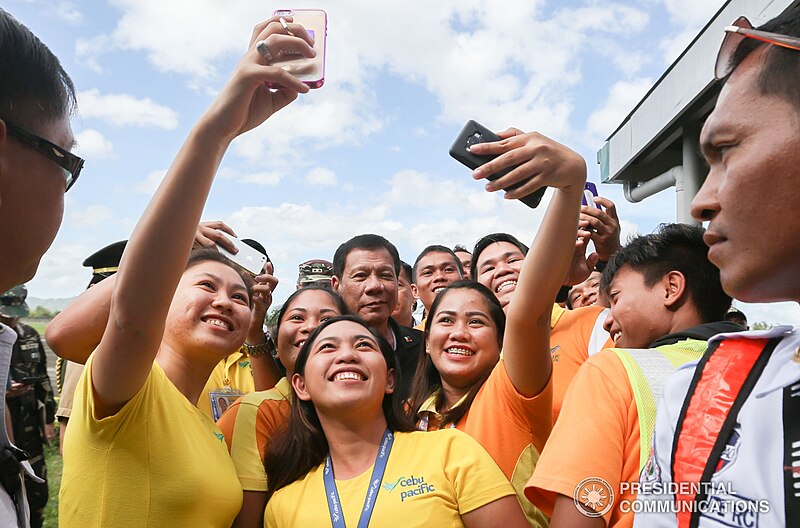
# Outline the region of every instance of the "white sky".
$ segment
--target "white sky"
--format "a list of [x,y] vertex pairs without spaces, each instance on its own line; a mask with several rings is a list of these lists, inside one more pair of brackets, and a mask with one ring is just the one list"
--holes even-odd
[[[466,120],[474,119],[497,131],[509,126],[543,132],[579,151],[588,160],[590,180],[600,183],[595,152],[723,2],[718,0],[560,1],[528,0],[391,1],[319,0],[310,5],[270,5],[250,0],[115,0],[108,2],[11,0],[3,7],[32,29],[61,59],[79,91],[79,111],[73,125],[86,166],[79,182],[68,194],[63,228],[29,287],[31,297],[68,298],[82,292],[90,273],[80,262],[93,251],[113,241],[127,238],[190,127],[207,107],[246,47],[253,26],[280,7],[320,7],[328,12],[326,84],[236,141],[225,159],[204,213],[204,220],[223,219],[242,236],[258,239],[267,248],[281,283],[275,297],[278,302],[293,290],[298,262],[314,257],[330,258],[339,243],[358,233],[376,232],[392,240],[409,263],[424,246],[433,243],[472,245],[482,234],[506,230],[530,242],[543,214],[486,193],[446,151]],[[651,232],[658,223],[675,221],[674,190],[666,190],[640,204],[627,204],[618,185],[600,185],[599,190],[618,204],[625,235]],[[751,321],[800,324],[800,309],[795,303],[774,305],[741,305]]]

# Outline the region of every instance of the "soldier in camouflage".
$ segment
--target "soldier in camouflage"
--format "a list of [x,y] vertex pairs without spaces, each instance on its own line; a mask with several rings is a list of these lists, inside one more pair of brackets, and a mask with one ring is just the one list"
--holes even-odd
[[[27,316],[29,312],[26,302],[27,291],[24,286],[18,286],[0,295],[0,322],[14,329],[18,336],[17,340],[13,347],[10,372],[11,387],[7,392],[7,404],[11,415],[15,445],[30,455],[29,461],[37,476],[46,480],[46,468],[44,456],[44,441],[52,442],[54,435],[54,424],[55,402],[47,371],[46,358],[43,343],[37,331],[33,328],[20,322],[18,318]],[[26,484],[31,515],[30,522],[31,527],[41,527],[43,511],[48,499],[48,487],[46,481],[40,484],[27,477]]]

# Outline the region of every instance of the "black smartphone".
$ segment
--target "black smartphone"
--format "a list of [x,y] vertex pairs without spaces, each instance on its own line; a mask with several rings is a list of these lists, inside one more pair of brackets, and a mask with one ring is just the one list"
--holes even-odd
[[21,381],[21,383],[29,385],[35,384],[43,379],[43,377],[39,376],[37,377],[24,377]]
[[[495,133],[473,120],[469,120],[466,124],[450,148],[449,152],[452,157],[464,165],[473,170],[497,157],[493,155],[487,155],[479,156],[472,153],[468,150],[473,144],[491,142],[502,140]],[[539,205],[546,188],[543,187],[519,199],[528,207],[535,208]],[[495,180],[513,170],[517,166],[513,166],[501,170],[488,177],[489,180]],[[518,188],[527,181],[521,181],[504,189],[510,191]]]

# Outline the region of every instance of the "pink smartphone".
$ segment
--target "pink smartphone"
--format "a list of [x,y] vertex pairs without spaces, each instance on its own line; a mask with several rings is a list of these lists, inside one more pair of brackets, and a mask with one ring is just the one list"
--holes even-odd
[[[272,16],[293,17],[293,23],[302,25],[308,32],[315,42],[313,47],[317,54],[314,58],[295,57],[291,55],[281,54],[271,63],[280,67],[292,74],[312,89],[320,88],[324,84],[325,74],[325,67],[327,20],[326,12],[320,9],[281,9],[274,12]],[[267,83],[268,87],[273,89],[282,87],[277,83]]]

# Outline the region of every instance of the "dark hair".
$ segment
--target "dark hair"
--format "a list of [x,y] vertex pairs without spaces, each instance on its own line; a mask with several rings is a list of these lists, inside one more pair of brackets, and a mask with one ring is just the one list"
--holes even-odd
[[71,114],[76,106],[75,88],[70,78],[55,55],[25,26],[21,24],[5,10],[0,9],[0,91],[0,118],[9,120],[18,126],[36,130]]
[[[329,452],[329,447],[313,402],[300,400],[293,390],[291,405],[291,413],[287,424],[275,434],[267,446],[264,463],[269,485],[269,495],[301,478],[314,468],[321,464]],[[357,317],[352,315],[345,315],[332,318],[322,323],[305,342],[298,355],[294,373],[303,376],[306,364],[312,347],[321,332],[327,327],[342,321],[351,321],[363,326],[376,339],[388,369],[395,369],[394,351],[382,336]],[[382,406],[388,429],[397,432],[413,431],[414,427],[402,410],[401,403],[395,393],[384,395]]]
[[523,255],[527,255],[529,248],[512,235],[505,233],[493,233],[485,236],[478,240],[475,245],[472,254],[472,259],[471,276],[472,280],[477,280],[478,276],[478,262],[480,254],[491,244],[499,242],[507,242],[512,244],[518,248],[522,253]]
[[341,296],[337,292],[333,291],[329,284],[317,283],[313,283],[293,292],[286,300],[280,308],[275,326],[275,331],[272,335],[274,336],[276,347],[278,344],[279,330],[283,319],[286,313],[296,298],[300,295],[310,290],[319,290],[323,291],[329,295],[338,309],[341,315],[346,315],[350,313],[349,309]]
[[417,273],[417,268],[419,263],[422,258],[431,253],[444,253],[450,255],[462,278],[464,274],[463,265],[453,250],[441,245],[429,245],[420,253],[416,259],[412,268],[413,272],[411,276],[412,282],[416,283]]
[[409,281],[413,281],[413,271],[411,265],[410,265],[404,261],[401,260],[401,269],[399,274],[398,272],[398,279],[400,274],[400,273],[405,272],[409,279]]
[[248,300],[252,302],[252,296],[253,278],[251,274],[239,265],[232,261],[215,249],[209,248],[199,248],[191,251],[188,261],[184,270],[185,271],[203,262],[210,261],[219,262],[232,268],[242,279],[248,292]]
[[456,244],[453,248],[453,253],[462,252],[470,253],[470,252],[465,246],[460,244]]
[[[506,317],[501,305],[491,290],[479,283],[471,280],[461,280],[451,284],[437,295],[431,307],[424,334],[425,342],[427,344],[436,313],[441,302],[453,290],[468,290],[475,291],[483,297],[488,307],[489,315],[497,328],[497,339],[498,347],[502,347],[506,321]],[[424,352],[420,356],[412,382],[410,393],[408,410],[415,417],[421,405],[433,394],[438,392],[436,404],[438,408],[443,402],[442,382],[441,377],[432,360],[430,354]],[[475,385],[470,389],[464,402],[442,414],[442,424],[456,424],[468,411],[475,397],[491,373],[490,368]]]
[[347,257],[353,250],[370,250],[385,249],[389,254],[392,259],[396,276],[400,270],[400,259],[399,254],[395,246],[382,236],[374,234],[363,234],[354,237],[340,245],[335,252],[333,262],[333,275],[341,279],[343,275]]
[[[753,52],[766,46],[757,85],[760,93],[764,95],[774,95],[784,99],[795,107],[800,107],[800,57],[798,51],[784,48],[780,46],[770,44],[751,38],[743,38],[735,51],[731,60],[731,72]],[[796,37],[800,37],[800,4],[796,4],[757,28],[762,31],[778,33]]]
[[601,291],[608,294],[608,289],[616,273],[626,265],[643,276],[645,285],[650,288],[671,271],[678,271],[685,276],[687,291],[703,322],[708,323],[722,320],[731,304],[731,297],[724,292],[720,280],[720,271],[708,259],[708,247],[702,239],[705,231],[702,227],[674,223],[672,224],[661,224],[653,234],[639,236],[632,239],[612,256],[603,272],[601,283]]

